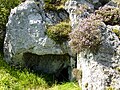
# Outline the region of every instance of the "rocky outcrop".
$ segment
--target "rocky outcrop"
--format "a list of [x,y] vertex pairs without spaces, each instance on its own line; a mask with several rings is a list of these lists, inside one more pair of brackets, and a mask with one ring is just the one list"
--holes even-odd
[[45,18],[46,24],[51,25],[55,25],[55,24],[68,19],[69,19],[68,15],[69,16],[66,10],[62,9],[58,9],[60,10],[45,10]]
[[[67,1],[65,5],[65,10],[66,8],[67,12],[63,9],[59,11],[47,10],[43,10],[44,3],[43,0],[40,0],[36,2],[32,0],[28,0],[23,3],[17,7],[11,10],[11,12],[7,26],[6,35],[4,43],[4,53],[6,62],[7,62],[12,65],[19,65],[24,67],[25,66],[31,69],[44,72],[47,73],[55,73],[57,77],[61,73],[64,68],[65,70],[64,74],[65,73],[67,69],[67,75],[68,73],[71,78],[70,73],[72,72],[68,72],[68,69],[72,69],[75,65],[75,59],[71,57],[71,52],[67,43],[67,42],[62,43],[64,44],[56,44],[56,42],[49,38],[46,34],[46,29],[47,25],[54,25],[66,19],[70,18],[72,28],[75,29],[80,22],[85,18],[89,16],[92,12],[100,6],[106,4],[109,0],[103,1],[105,0],[71,0]],[[120,50],[120,42],[118,37],[113,31],[115,27],[116,30],[116,26],[112,26],[103,24],[103,26],[101,29],[102,41],[101,45],[99,49],[96,53],[92,53],[92,52],[88,50],[89,51],[80,52],[77,56],[77,69],[76,69],[74,74],[78,76],[77,79],[79,83],[79,85],[82,85],[82,90],[106,90],[107,88],[111,88],[116,90],[120,90]],[[117,26],[118,31],[120,30],[120,26]]]
[[[71,21],[71,25],[73,29],[75,29],[80,21],[84,18],[88,16],[89,14],[89,12],[85,9],[86,8],[88,8],[90,10],[94,10],[94,6],[88,2],[84,0],[76,1],[78,0],[68,0],[65,4],[65,8],[68,13],[69,13],[69,17]],[[86,5],[84,9],[83,7],[82,9],[81,6],[81,5]]]
[[69,66],[70,62],[69,50],[66,42],[61,45],[57,44],[56,43],[56,42],[52,40],[45,34],[46,30],[46,24],[54,25],[54,24],[58,23],[58,22],[68,18],[68,16],[67,12],[64,11],[66,10],[59,11],[59,13],[51,11],[47,11],[45,12],[42,7],[43,4],[44,6],[44,2],[42,0],[38,0],[41,2],[36,2],[32,0],[28,0],[21,4],[17,7],[11,10],[11,11],[7,25],[6,35],[4,43],[4,55],[6,62],[7,62],[12,65],[17,65],[26,66],[30,68],[34,69],[38,71],[42,71],[46,73],[53,73],[60,72],[63,68],[67,68]]
[[[82,90],[105,90],[110,87],[111,88],[116,89],[114,90],[119,90],[120,88],[120,73],[118,69],[120,66],[120,52],[119,54],[120,43],[119,39],[114,32],[111,31],[116,27],[114,26],[104,26],[103,30],[101,30],[102,32],[102,44],[98,52],[96,53],[95,54],[88,51],[82,52],[79,55],[78,53],[77,62],[77,67],[78,69],[82,69]],[[120,26],[119,29],[120,31]]]
[[[110,90],[108,89],[115,90],[120,90],[120,53],[119,55],[120,49],[120,43],[118,32],[117,34],[117,36],[113,31],[117,29],[117,30],[119,33],[120,29],[120,26],[112,26],[103,24],[103,25],[101,28],[101,32],[102,38],[101,36],[102,41],[100,47],[98,51],[93,53],[92,51],[88,50],[81,52],[77,54],[77,67],[76,71],[74,71],[76,75],[76,77],[80,86],[82,86],[82,90]],[[98,9],[99,5],[98,7],[94,6],[96,5],[95,3],[99,3],[100,6],[107,4],[107,5],[116,6],[116,4],[112,2],[107,3],[109,0],[90,0],[94,3],[89,2],[87,1],[89,0],[80,0],[82,1],[76,0],[68,0],[70,1],[66,2],[66,7],[65,7],[69,14],[70,19],[72,24],[72,28],[74,29],[79,27],[77,27],[81,21],[87,17],[90,17],[88,16],[96,10],[94,9]],[[82,73],[81,77],[79,74],[82,69]],[[85,9],[82,5],[86,5]],[[78,38],[80,38],[79,36]],[[82,79],[81,78],[82,75]],[[81,12],[78,12],[79,11]]]

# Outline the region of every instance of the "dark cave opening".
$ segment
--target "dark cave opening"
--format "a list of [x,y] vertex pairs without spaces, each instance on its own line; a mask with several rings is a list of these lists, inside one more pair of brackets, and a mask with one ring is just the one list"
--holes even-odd
[[24,53],[23,55],[23,59],[25,63],[25,67],[36,73],[40,75],[40,74],[47,75],[46,79],[49,83],[48,77],[51,77],[50,81],[56,81],[58,83],[65,82],[69,81],[69,75],[68,70],[70,63],[69,65],[70,61],[70,56],[68,54],[58,55],[49,54],[47,55],[38,55],[27,52],[28,53]]
[[55,76],[57,81],[60,83],[64,82],[68,82],[69,80],[68,68],[63,68],[59,74],[58,76]]

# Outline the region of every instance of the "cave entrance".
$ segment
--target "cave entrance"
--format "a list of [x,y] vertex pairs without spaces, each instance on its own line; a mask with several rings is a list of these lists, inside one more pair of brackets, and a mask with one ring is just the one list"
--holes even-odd
[[60,83],[64,82],[68,82],[69,80],[69,75],[68,71],[69,67],[65,68],[63,68],[60,72],[58,76],[55,76],[57,81]]
[[40,55],[29,53],[28,52],[23,54],[23,59],[25,63],[25,67],[26,67],[35,72],[41,74],[39,73],[45,74],[52,75],[56,81],[60,82],[69,81],[69,78],[68,69],[70,65],[70,56],[68,54],[58,55],[48,54],[44,55]]

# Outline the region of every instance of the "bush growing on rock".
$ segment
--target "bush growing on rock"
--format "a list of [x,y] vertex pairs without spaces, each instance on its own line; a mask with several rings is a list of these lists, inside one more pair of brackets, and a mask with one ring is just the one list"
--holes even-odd
[[[102,22],[103,22],[107,25],[120,25],[120,9],[117,7],[109,6],[105,6],[101,8],[98,9],[100,10],[96,10],[95,13],[92,14],[88,17],[82,20],[79,24],[77,28],[77,29],[72,31],[69,36],[70,36],[70,40],[71,39],[69,43],[70,43],[71,47],[75,53],[76,51],[77,53],[86,50],[84,49],[89,49],[91,51],[96,52],[100,45],[101,41],[101,35],[100,28],[102,25],[101,21]],[[120,33],[116,30],[113,30],[113,32],[117,34],[119,36],[118,34]]]
[[48,37],[49,37],[55,41],[57,43],[61,43],[59,44],[63,43],[63,42],[68,40],[69,34],[71,31],[71,27],[69,23],[65,22],[60,22],[62,23],[57,24],[54,26],[52,26],[48,27],[47,33]]
[[99,29],[102,24],[101,25],[101,20],[96,19],[96,16],[95,15],[91,15],[90,17],[85,19],[80,22],[77,29],[72,31],[69,36],[70,36],[70,40],[71,39],[69,43],[70,44],[72,49],[73,49],[73,51],[77,53],[85,50],[88,49],[94,52],[95,51],[97,50],[101,42],[101,34],[100,29]]

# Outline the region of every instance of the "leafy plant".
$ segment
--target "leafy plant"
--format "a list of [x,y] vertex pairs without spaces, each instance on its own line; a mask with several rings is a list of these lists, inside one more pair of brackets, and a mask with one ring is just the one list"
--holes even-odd
[[91,15],[90,17],[85,19],[80,22],[77,29],[72,31],[69,36],[70,36],[70,40],[71,39],[69,43],[70,44],[73,51],[77,53],[78,53],[87,49],[89,49],[89,50],[94,52],[97,51],[98,48],[101,42],[101,33],[99,28],[102,26],[101,21],[101,20],[96,19],[95,15]]
[[69,36],[70,31],[71,33],[71,28],[69,23],[65,22],[60,22],[62,23],[57,24],[54,26],[52,26],[48,27],[47,32],[48,37],[49,37],[55,41],[56,43],[60,43],[60,44],[68,40]]

